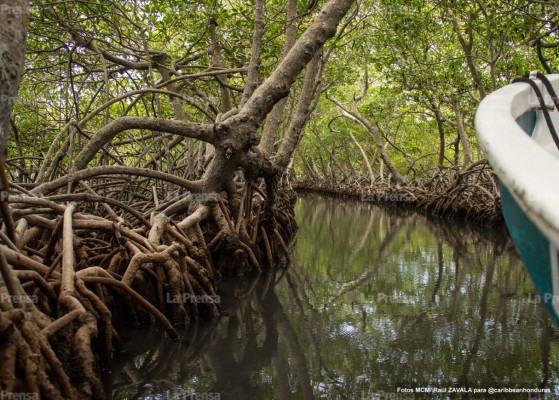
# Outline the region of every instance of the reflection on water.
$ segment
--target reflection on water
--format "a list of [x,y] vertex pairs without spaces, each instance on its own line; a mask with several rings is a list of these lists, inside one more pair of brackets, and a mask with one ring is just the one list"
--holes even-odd
[[[343,399],[414,398],[396,395],[397,388],[436,387],[503,387],[548,388],[559,394],[558,336],[544,308],[536,300],[533,286],[517,255],[506,246],[506,240],[490,240],[464,228],[433,223],[419,216],[397,216],[375,206],[306,195],[298,201],[296,213],[300,227],[294,248],[291,268],[259,281],[232,281],[222,284],[222,303],[225,315],[217,321],[191,327],[182,342],[174,342],[155,332],[133,332],[128,355],[117,361],[106,389],[116,398],[177,399]],[[511,395],[504,398],[531,398],[527,395]]]

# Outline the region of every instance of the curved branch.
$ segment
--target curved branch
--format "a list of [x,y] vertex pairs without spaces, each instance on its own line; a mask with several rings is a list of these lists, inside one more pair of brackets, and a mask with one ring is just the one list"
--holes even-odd
[[78,155],[73,166],[77,171],[86,168],[88,163],[93,159],[95,155],[102,147],[113,139],[117,134],[126,130],[135,129],[146,129],[159,132],[169,133],[200,140],[213,144],[217,141],[217,139],[210,124],[193,124],[180,121],[146,117],[122,117],[105,126],[96,133],[91,140]]
[[[259,147],[262,152],[268,155],[273,151],[274,143],[278,133],[280,124],[287,102],[287,98],[283,98],[274,106],[272,110],[266,118],[261,141]],[[287,9],[285,35],[285,39],[283,51],[283,57],[285,57],[293,46],[296,40],[297,24],[296,25],[297,11],[297,0],[287,0]]]
[[104,197],[92,194],[86,193],[71,193],[67,194],[63,194],[51,196],[47,200],[54,201],[78,201],[99,203],[103,204],[104,203],[112,205],[118,207],[134,216],[134,217],[144,225],[149,228],[151,228],[151,223],[144,218],[141,213],[140,213],[133,208],[124,203],[109,197]]
[[181,81],[185,81],[193,80],[204,77],[224,75],[228,75],[238,73],[247,73],[247,68],[216,69],[208,70],[202,72],[185,75],[181,75],[175,78],[159,83],[154,87],[159,88],[164,87],[172,83]]
[[401,184],[405,184],[406,180],[395,167],[386,151],[386,150],[382,142],[382,137],[379,131],[365,118],[355,108],[352,112],[346,108],[339,102],[336,99],[328,98],[335,105],[341,110],[343,116],[353,121],[364,128],[373,138],[382,158],[396,181]]
[[100,277],[89,276],[81,278],[86,283],[97,283],[114,286],[129,295],[157,319],[164,327],[171,338],[176,339],[178,336],[168,319],[154,306],[135,291],[121,282],[114,279]]
[[114,166],[101,166],[78,171],[62,177],[50,182],[44,183],[33,189],[32,193],[45,195],[63,187],[69,183],[75,182],[103,175],[131,175],[147,177],[166,181],[187,189],[192,192],[200,192],[202,189],[202,181],[190,181],[167,173],[146,169],[132,167]]
[[183,95],[166,90],[160,89],[149,88],[145,89],[142,89],[130,91],[122,94],[101,105],[94,110],[89,113],[86,117],[79,121],[78,125],[81,127],[87,122],[104,110],[110,106],[129,97],[137,95],[152,94],[163,94],[168,96],[172,99],[173,97],[178,98],[191,105],[207,116],[211,120],[213,120],[213,116],[194,103],[191,99]]

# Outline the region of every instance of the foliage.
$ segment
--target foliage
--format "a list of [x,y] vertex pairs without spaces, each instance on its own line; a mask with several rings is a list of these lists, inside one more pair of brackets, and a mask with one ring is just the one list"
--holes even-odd
[[[353,133],[366,152],[375,174],[388,175],[376,153],[377,144],[363,127],[350,120],[343,123],[337,118],[343,113],[328,100],[333,97],[350,109],[355,102],[358,112],[379,130],[390,158],[399,171],[411,179],[423,180],[439,173],[441,168],[465,168],[462,162],[464,147],[459,138],[456,112],[451,104],[456,101],[465,125],[465,133],[471,153],[469,162],[476,162],[484,157],[476,142],[473,119],[479,100],[488,93],[531,70],[544,68],[538,59],[531,38],[547,33],[545,40],[556,37],[553,28],[557,23],[557,15],[552,2],[528,5],[521,1],[433,1],[425,0],[405,1],[362,1],[358,16],[359,26],[338,43],[324,74],[325,89],[311,129],[321,135],[306,134],[295,160],[299,179],[330,179],[341,181],[367,175],[365,165],[356,146],[349,139],[348,131]],[[530,12],[542,18],[544,14],[553,20],[546,25],[538,21]],[[557,58],[551,57],[555,50],[551,49],[547,57],[551,66],[557,65]],[[353,100],[365,95],[358,103]],[[444,154],[440,154],[441,140]]]

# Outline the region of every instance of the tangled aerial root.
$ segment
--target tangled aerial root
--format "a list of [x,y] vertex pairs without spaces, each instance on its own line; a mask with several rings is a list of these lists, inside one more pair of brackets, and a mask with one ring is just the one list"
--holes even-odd
[[220,313],[215,284],[222,275],[257,273],[288,265],[288,245],[296,230],[293,212],[294,196],[292,191],[265,188],[267,184],[246,180],[239,191],[240,207],[234,211],[222,194],[196,195],[182,194],[174,185],[154,179],[112,176],[98,177],[87,184],[81,181],[66,190],[44,190],[46,184],[28,189],[12,184],[8,198],[2,198],[2,229],[0,233],[0,361],[0,387],[11,393],[34,393],[40,398],[56,399],[71,398],[105,398],[100,378],[101,366],[107,366],[115,350],[123,346],[118,331],[121,327],[156,322],[162,326],[170,337],[178,337],[174,327],[187,324],[200,316],[217,317]]
[[373,203],[389,204],[419,211],[428,214],[451,219],[455,218],[460,219],[473,223],[491,223],[497,225],[503,224],[499,191],[493,174],[488,171],[486,163],[479,163],[466,170],[458,172],[450,170],[435,176],[429,180],[421,183],[413,182],[404,186],[392,185],[386,181],[382,181],[371,183],[363,179],[347,182],[335,182],[331,180],[309,181],[298,182],[296,189],[300,191],[313,191],[354,198]]

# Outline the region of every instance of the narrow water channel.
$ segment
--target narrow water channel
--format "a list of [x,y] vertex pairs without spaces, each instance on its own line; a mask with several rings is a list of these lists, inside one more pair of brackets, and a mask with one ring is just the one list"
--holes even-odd
[[[196,324],[183,333],[185,339],[177,343],[152,330],[129,332],[129,355],[118,360],[106,384],[108,393],[116,399],[340,399],[445,398],[449,394],[405,396],[397,390],[422,387],[521,388],[547,387],[559,396],[559,335],[537,298],[532,283],[516,253],[507,246],[507,237],[477,233],[465,227],[432,222],[418,215],[398,215],[372,205],[311,195],[299,197],[296,213],[300,228],[293,248],[291,268],[256,282],[239,279],[223,283],[221,300],[224,316],[217,321]],[[540,398],[524,394],[491,398]]]

